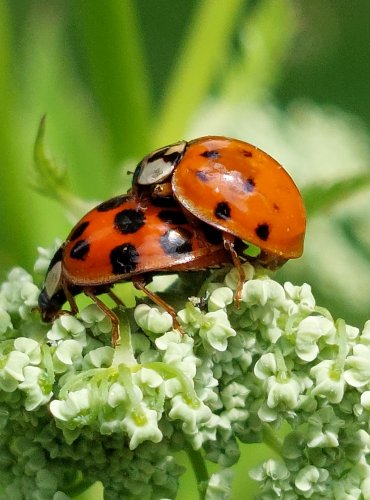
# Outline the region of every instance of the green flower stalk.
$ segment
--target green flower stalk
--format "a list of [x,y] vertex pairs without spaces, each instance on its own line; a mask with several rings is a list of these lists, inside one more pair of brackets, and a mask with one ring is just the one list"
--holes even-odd
[[[200,499],[231,499],[233,466],[239,459],[239,443],[264,442],[274,450],[274,456],[248,472],[260,484],[260,499],[291,499],[300,498],[351,499],[370,498],[370,467],[368,463],[370,444],[370,321],[360,330],[333,319],[328,311],[317,306],[309,285],[280,284],[244,263],[246,277],[239,306],[233,304],[238,275],[235,269],[216,270],[203,284],[199,296],[183,297],[183,307],[178,312],[184,335],[173,329],[171,316],[148,303],[140,303],[133,309],[116,308],[121,330],[121,344],[114,350],[110,343],[111,322],[93,303],[82,308],[78,316],[63,315],[51,325],[42,324],[36,308],[39,291],[30,274],[19,268],[11,270],[0,291],[0,499],[68,499],[97,481],[103,482],[105,499],[152,499],[175,498],[183,468],[176,463],[176,452],[186,449],[197,479]],[[37,272],[44,272],[52,253],[41,248],[35,267]],[[219,471],[209,477],[206,462],[218,463]]]

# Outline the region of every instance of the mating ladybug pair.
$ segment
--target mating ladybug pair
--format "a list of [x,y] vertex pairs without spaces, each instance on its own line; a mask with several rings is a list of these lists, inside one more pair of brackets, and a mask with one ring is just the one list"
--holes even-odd
[[238,268],[240,277],[237,298],[240,294],[244,276],[240,261],[246,258],[242,251],[248,243],[259,247],[261,251],[255,262],[270,268],[277,268],[290,258],[297,258],[302,254],[305,229],[305,212],[301,195],[288,173],[271,157],[254,146],[239,140],[210,136],[196,139],[190,142],[182,141],[155,151],[147,156],[138,164],[133,177],[133,185],[128,194],[113,198],[99,205],[83,217],[51,260],[39,300],[39,305],[44,322],[52,321],[62,313],[61,308],[68,301],[73,315],[78,311],[74,297],[83,291],[113,320],[112,344],[116,344],[119,338],[118,318],[97,296],[106,292],[119,305],[121,300],[111,291],[115,283],[129,280],[172,315],[177,327],[176,312],[158,296],[146,288],[153,274],[212,268],[231,262]]

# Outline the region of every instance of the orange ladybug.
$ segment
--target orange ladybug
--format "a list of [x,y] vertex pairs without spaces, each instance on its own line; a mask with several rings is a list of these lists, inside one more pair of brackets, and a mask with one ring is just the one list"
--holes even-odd
[[236,238],[257,246],[261,249],[260,263],[271,268],[277,268],[289,259],[300,257],[303,251],[306,221],[304,204],[300,193],[293,180],[281,165],[270,156],[256,147],[240,140],[215,136],[206,136],[188,142],[182,141],[155,151],[144,158],[138,165],[134,173],[132,191],[142,197],[148,196],[153,199],[162,197],[167,200],[172,195],[188,214],[222,231],[225,246],[230,252],[235,265],[239,268],[241,283],[243,278],[239,259],[234,248]]
[[178,327],[175,311],[158,296],[146,288],[146,284],[150,281],[152,273],[173,273],[188,270],[196,270],[214,267],[230,262],[230,254],[226,252],[217,233],[190,225],[179,206],[173,204],[166,207],[159,206],[131,195],[122,195],[103,202],[84,216],[73,229],[65,242],[56,252],[50,263],[39,299],[39,306],[42,318],[46,322],[50,322],[64,312],[61,308],[65,302],[69,302],[72,314],[76,314],[78,310],[74,297],[82,292],[91,298],[112,320],[112,344],[116,345],[119,338],[118,318],[96,295],[108,293],[117,304],[123,304],[111,290],[115,283],[131,280],[137,288],[146,293],[152,300],[170,313],[174,319],[174,326]]

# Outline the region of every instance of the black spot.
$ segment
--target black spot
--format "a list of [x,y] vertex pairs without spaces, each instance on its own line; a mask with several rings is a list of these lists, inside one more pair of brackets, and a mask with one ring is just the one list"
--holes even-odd
[[186,224],[187,220],[183,212],[179,210],[161,210],[158,214],[159,219],[167,223],[177,225]]
[[246,157],[251,157],[253,156],[251,151],[245,150],[243,150],[243,155]]
[[70,241],[73,241],[81,237],[83,233],[88,226],[89,225],[89,221],[85,221],[77,226],[73,231],[69,238]]
[[268,239],[270,231],[269,225],[265,223],[261,224],[259,224],[255,230],[256,234],[261,240],[265,241]]
[[138,262],[139,254],[135,246],[129,243],[127,243],[114,247],[110,254],[110,261],[112,266],[112,270],[114,274],[127,274],[132,272],[136,269]]
[[273,205],[274,210],[276,211],[280,211],[280,207],[275,203]]
[[126,209],[119,212],[115,215],[114,222],[114,226],[117,230],[123,234],[132,234],[138,231],[145,223],[145,215],[142,210]]
[[105,212],[116,208],[123,204],[126,200],[130,198],[129,196],[125,195],[120,195],[104,202],[97,206],[96,209],[99,212]]
[[201,181],[206,182],[210,179],[209,178],[206,172],[201,170],[196,172],[196,175]]
[[211,158],[216,159],[221,157],[221,154],[216,150],[213,150],[209,151],[205,151],[199,155],[202,156],[206,158]]
[[183,155],[183,152],[173,151],[172,153],[166,154],[163,156],[163,160],[167,163],[169,163],[172,165],[176,166],[179,162]]
[[244,190],[247,192],[253,192],[255,187],[255,182],[253,178],[248,178],[244,185]]
[[183,228],[176,228],[168,231],[160,237],[160,244],[165,253],[170,255],[175,254],[180,254],[187,253],[192,251],[191,238],[191,233]]
[[50,262],[47,272],[48,272],[53,268],[55,264],[63,259],[63,253],[64,245],[62,245],[56,252]]
[[70,253],[70,257],[77,260],[85,260],[90,248],[90,246],[87,240],[80,240],[75,244]]
[[220,202],[216,207],[214,213],[217,218],[220,219],[226,220],[230,218],[231,210],[228,203],[226,202]]
[[223,242],[222,233],[220,230],[206,223],[201,223],[201,228],[205,237],[208,242],[214,245],[219,245]]
[[171,196],[164,196],[162,197],[159,196],[151,198],[151,204],[157,207],[164,208],[177,208],[178,204],[176,200]]

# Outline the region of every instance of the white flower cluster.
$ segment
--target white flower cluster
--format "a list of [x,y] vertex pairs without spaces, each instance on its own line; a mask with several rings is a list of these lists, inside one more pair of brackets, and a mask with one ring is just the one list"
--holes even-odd
[[[221,470],[209,479],[201,466],[196,472],[207,499],[231,498],[232,467],[239,458],[238,440],[246,443],[263,441],[272,447],[279,457],[268,460],[250,473],[259,482],[263,499],[328,498],[370,499],[370,468],[368,461],[370,442],[370,322],[360,331],[332,318],[327,310],[317,307],[309,286],[281,285],[266,276],[256,277],[252,265],[243,264],[248,280],[244,283],[240,305],[233,304],[238,275],[235,269],[221,276],[219,271],[207,283],[206,300],[184,299],[184,308],[177,313],[184,333],[172,330],[172,317],[152,306],[141,304],[132,311],[116,310],[121,324],[121,345],[114,350],[110,345],[110,321],[95,305],[86,306],[77,317],[63,315],[50,326],[43,325],[35,309],[39,292],[30,275],[20,269],[14,269],[0,288],[0,498],[51,499],[71,498],[75,487],[101,481],[105,489],[105,498],[175,498],[182,469],[173,458],[176,450],[187,449],[194,462],[205,458],[219,464]],[[281,439],[281,424],[289,424],[290,431]]]

